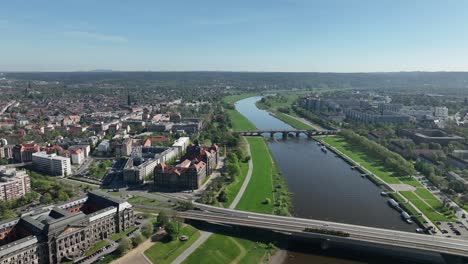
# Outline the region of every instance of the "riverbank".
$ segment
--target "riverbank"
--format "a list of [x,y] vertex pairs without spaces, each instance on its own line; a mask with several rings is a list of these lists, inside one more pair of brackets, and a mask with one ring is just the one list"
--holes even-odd
[[262,213],[288,215],[290,207],[289,194],[286,189],[285,183],[282,179],[278,169],[270,153],[264,138],[260,137],[250,137],[246,139],[249,143],[252,155],[253,167],[252,179],[251,179],[247,188],[236,209],[241,210]]
[[[359,146],[354,146],[347,142],[342,137],[330,137],[320,138],[320,141],[344,154],[346,159],[349,159],[362,168],[366,170],[366,174],[372,177],[378,178],[378,182],[381,182],[389,188],[395,193],[393,198],[402,203],[409,213],[413,214],[417,221],[423,224],[427,224],[431,222],[436,226],[435,222],[442,221],[453,222],[455,220],[452,215],[434,195],[428,191],[416,180],[410,177],[396,177],[381,161],[374,158],[360,149]],[[415,214],[415,212],[422,213],[422,216]]]

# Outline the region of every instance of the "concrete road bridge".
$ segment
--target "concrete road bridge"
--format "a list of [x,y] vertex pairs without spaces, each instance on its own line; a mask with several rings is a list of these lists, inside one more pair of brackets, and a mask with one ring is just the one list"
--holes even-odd
[[249,131],[242,131],[236,132],[240,135],[245,136],[260,136],[264,134],[270,134],[271,137],[275,137],[273,136],[278,133],[282,134],[283,138],[287,138],[289,134],[297,137],[301,134],[303,134],[307,136],[308,137],[324,135],[333,135],[337,134],[340,130],[319,130],[321,131],[315,130],[251,130]]
[[[442,254],[442,256],[451,258],[450,263],[467,263],[465,261],[468,256],[468,241],[460,239],[431,235],[406,232],[377,228],[318,220],[262,214],[221,208],[197,203],[194,203],[195,210],[183,211],[176,211],[178,217],[194,220],[204,221],[212,223],[251,227],[280,232],[298,236],[322,239],[322,247],[327,247],[327,243],[334,242],[381,248],[385,250],[393,250],[396,248],[401,251],[423,255],[432,254]],[[457,261],[453,262],[454,257]]]

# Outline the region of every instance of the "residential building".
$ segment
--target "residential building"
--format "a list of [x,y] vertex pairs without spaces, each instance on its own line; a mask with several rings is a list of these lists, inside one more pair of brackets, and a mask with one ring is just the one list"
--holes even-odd
[[161,188],[179,190],[192,190],[197,189],[200,187],[206,176],[212,175],[213,170],[217,167],[219,156],[219,150],[217,145],[213,145],[210,147],[202,147],[198,145],[191,145],[186,148],[186,154],[181,159],[182,162],[174,166],[167,165],[163,162],[157,165],[154,171],[154,187],[158,189]]
[[107,152],[109,150],[109,146],[110,146],[109,140],[102,140],[99,144],[97,148],[98,151],[103,152]]
[[115,155],[118,156],[130,156],[132,149],[133,142],[131,138],[126,138],[119,142],[120,143],[115,144]]
[[71,175],[71,166],[69,158],[59,156],[55,154],[48,154],[45,152],[37,152],[39,153],[34,153],[32,159],[34,168],[39,171],[46,173],[53,176],[62,176]]
[[9,159],[13,158],[13,150],[14,146],[12,145],[8,145],[8,141],[5,139],[0,139],[0,158],[3,159]]
[[4,201],[16,199],[23,197],[27,193],[31,191],[30,179],[26,172],[22,170],[17,170],[13,168],[7,168],[3,166],[0,166],[0,200]]
[[125,231],[134,226],[135,220],[132,205],[120,199],[112,197],[100,192],[89,192],[87,196],[54,206],[49,206],[25,213],[19,218],[5,221],[0,223],[0,263],[21,263],[42,264],[72,262],[77,262],[85,257],[84,253],[98,242],[109,238],[113,234]]
[[463,142],[465,139],[462,137],[455,135],[449,133],[439,129],[400,129],[397,131],[398,135],[410,138],[417,144],[426,143],[438,143],[442,145],[447,145],[451,142]]
[[182,155],[185,151],[187,147],[190,143],[190,138],[188,137],[181,137],[177,139],[172,146],[173,147],[177,148],[179,152],[179,155]]
[[85,157],[84,156],[84,152],[80,149],[73,149],[75,150],[70,150],[70,155],[72,164],[79,165],[83,163]]
[[16,163],[31,162],[33,153],[39,152],[40,148],[37,144],[33,143],[28,143],[30,144],[22,144],[16,145],[13,149],[13,158]]
[[194,162],[188,160],[183,162],[188,166],[181,167],[183,166],[169,166],[164,163],[161,163],[157,165],[154,171],[154,184],[155,188],[163,188],[175,190],[194,190],[199,188],[203,182],[206,176],[206,163],[202,161]]
[[77,150],[80,149],[83,154],[84,158],[87,158],[89,155],[91,148],[89,144],[76,144],[78,145],[73,145],[68,148],[69,151]]

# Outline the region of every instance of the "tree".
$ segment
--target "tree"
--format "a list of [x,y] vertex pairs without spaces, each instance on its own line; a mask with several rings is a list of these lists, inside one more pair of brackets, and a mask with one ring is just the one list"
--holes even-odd
[[238,164],[239,163],[229,163],[227,167],[227,171],[230,176],[234,178],[237,177],[240,173],[240,168]]
[[223,191],[221,191],[218,197],[218,201],[224,203],[228,201],[228,198],[226,193],[223,189]]
[[47,204],[51,203],[53,199],[52,198],[51,194],[50,193],[46,193],[42,195],[40,199],[40,203],[43,204]]
[[[154,233],[154,229],[152,224],[149,222],[147,222],[142,226],[141,231],[144,236],[148,238],[149,237]],[[165,224],[166,226],[167,222],[165,223]],[[167,221],[169,220],[166,219],[166,221]],[[159,216],[158,217],[159,219]]]
[[136,231],[133,236],[132,242],[133,246],[134,247],[135,247],[142,243],[145,239],[142,234],[138,231]]
[[57,199],[61,201],[65,201],[69,200],[69,197],[67,193],[63,190],[59,190],[58,192]]
[[164,211],[163,211],[159,212],[159,213],[157,217],[157,223],[158,225],[163,227],[166,226],[169,221],[169,219],[167,215]]
[[132,242],[129,238],[125,236],[120,240],[119,245],[117,251],[120,255],[123,255],[132,249]]
[[190,201],[179,201],[177,205],[177,208],[183,210],[192,210],[194,207],[192,202]]
[[448,187],[458,193],[463,193],[465,189],[463,182],[457,180],[453,181],[449,182],[449,183]]
[[165,229],[171,241],[177,238],[179,233],[180,223],[181,222],[176,221],[172,221],[167,224]]

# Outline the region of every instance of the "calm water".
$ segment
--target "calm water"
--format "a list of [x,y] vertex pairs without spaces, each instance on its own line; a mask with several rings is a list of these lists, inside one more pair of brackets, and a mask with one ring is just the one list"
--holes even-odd
[[[315,141],[303,137],[299,138],[289,138],[284,141],[278,133],[278,137],[269,140],[269,147],[287,184],[289,190],[293,195],[293,214],[298,217],[334,221],[338,222],[414,232],[416,225],[407,223],[402,220],[399,213],[388,206],[385,198],[380,195],[381,190],[366,178],[362,178],[358,172],[350,169],[350,166],[332,152],[323,153]],[[236,103],[236,109],[245,116],[259,129],[293,129],[292,127],[273,117],[266,112],[257,108],[254,103],[262,98],[258,96],[245,99]],[[312,261],[320,256],[309,256],[296,253],[295,264],[300,259],[306,261]],[[350,263],[337,260],[328,263]]]

